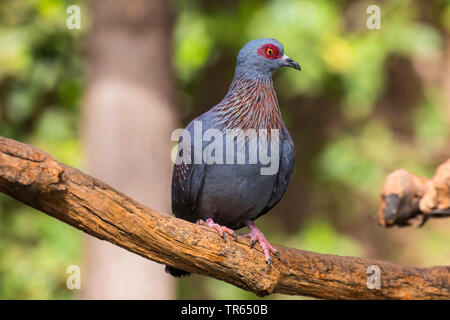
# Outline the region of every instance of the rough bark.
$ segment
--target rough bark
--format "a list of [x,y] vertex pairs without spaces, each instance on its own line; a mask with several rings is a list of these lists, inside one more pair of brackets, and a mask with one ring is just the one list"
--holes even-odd
[[[277,246],[281,254],[281,260],[274,259],[272,266],[266,265],[259,245],[250,250],[248,240],[240,235],[236,241],[230,239],[224,242],[213,229],[190,223],[158,212],[142,205],[110,187],[104,183],[77,170],[59,163],[47,154],[31,146],[0,137],[0,191],[100,239],[108,241],[151,260],[222,280],[261,296],[277,293],[336,299],[450,299],[450,266],[419,268],[371,259],[321,254]],[[369,289],[367,285],[367,267],[375,265],[381,269],[381,289]]]
[[407,226],[412,225],[414,221],[420,221],[420,227],[430,218],[439,218],[450,217],[450,159],[439,166],[434,177],[430,180],[426,178],[415,175],[403,169],[396,170],[388,175],[382,189],[380,197],[380,205],[378,213],[380,224],[386,227],[396,226]]

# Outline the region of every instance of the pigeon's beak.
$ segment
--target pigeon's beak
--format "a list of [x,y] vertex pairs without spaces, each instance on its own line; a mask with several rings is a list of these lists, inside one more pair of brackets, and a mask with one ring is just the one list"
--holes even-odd
[[299,64],[295,61],[290,58],[286,55],[284,55],[279,59],[282,60],[285,65],[286,66],[291,67],[298,70],[301,70],[301,68]]

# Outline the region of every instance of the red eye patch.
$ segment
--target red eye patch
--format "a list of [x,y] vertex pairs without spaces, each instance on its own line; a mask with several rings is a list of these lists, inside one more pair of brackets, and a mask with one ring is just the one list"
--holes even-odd
[[261,55],[268,59],[272,60],[277,59],[282,57],[281,55],[278,47],[272,44],[266,44],[264,45],[258,49],[257,54],[260,55]]

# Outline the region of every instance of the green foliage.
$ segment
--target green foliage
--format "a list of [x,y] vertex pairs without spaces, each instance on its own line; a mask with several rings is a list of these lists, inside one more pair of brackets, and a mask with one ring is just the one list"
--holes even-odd
[[423,146],[423,152],[432,153],[443,148],[448,141],[448,137],[450,136],[450,127],[443,117],[445,113],[444,102],[439,92],[433,88],[430,88],[426,93],[425,99],[418,107],[416,111],[415,122],[416,134],[419,145]]
[[[0,135],[31,143],[49,152],[62,162],[79,167],[82,159],[78,125],[79,106],[83,88],[80,51],[80,42],[82,34],[78,30],[71,31],[66,28],[66,9],[73,1],[43,0],[18,1],[7,0],[0,2]],[[0,298],[9,299],[60,299],[75,298],[74,292],[66,288],[66,267],[72,264],[80,264],[82,243],[80,233],[67,225],[2,195],[0,201]]]
[[314,219],[306,224],[301,232],[297,235],[292,236],[285,242],[287,246],[298,247],[301,249],[327,254],[359,256],[360,257],[365,256],[365,251],[357,241],[348,236],[339,233],[331,223],[322,220]]
[[[0,211],[1,228],[0,259],[0,294],[3,299],[38,299],[61,298],[72,298],[74,293],[66,288],[66,269],[68,265],[79,263],[81,242],[77,231],[67,225],[27,207],[21,206],[4,212]],[[3,196],[2,201],[6,202]]]

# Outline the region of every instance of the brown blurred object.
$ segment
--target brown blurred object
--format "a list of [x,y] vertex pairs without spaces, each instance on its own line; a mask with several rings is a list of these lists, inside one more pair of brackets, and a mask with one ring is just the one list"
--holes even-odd
[[[171,36],[173,17],[169,2],[163,0],[145,1],[108,0],[110,1],[90,1],[92,26],[89,32],[86,51],[86,67],[89,75],[83,108],[83,130],[88,171],[143,203],[168,213],[170,206],[170,183],[171,179],[170,144],[171,131],[175,128],[174,83],[171,64]],[[174,299],[174,280],[164,272],[163,266],[156,264],[104,241],[89,237],[87,241],[86,263],[82,270],[84,284],[81,293],[82,299]]]
[[432,184],[420,201],[420,208],[421,212],[430,213],[436,213],[438,216],[440,212],[445,214],[450,215],[450,159],[438,167],[436,174],[432,180]]
[[450,217],[450,159],[449,159],[439,166],[434,177],[430,180],[413,174],[403,169],[396,170],[388,175],[382,189],[380,197],[380,206],[378,212],[378,216],[380,224],[385,227],[398,226],[408,226],[413,224],[413,221],[420,221],[419,226],[423,226],[426,221],[430,218]]

